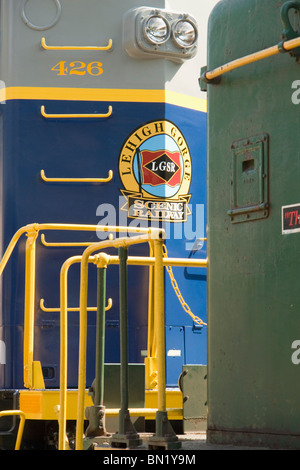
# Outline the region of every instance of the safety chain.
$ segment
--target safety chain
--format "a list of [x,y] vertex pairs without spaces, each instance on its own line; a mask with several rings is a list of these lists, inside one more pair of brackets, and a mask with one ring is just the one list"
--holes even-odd
[[[166,265],[166,268],[170,278],[172,286],[178,298],[178,299],[186,313],[187,313],[192,317],[193,321],[199,325],[208,325],[204,321],[197,316],[193,314],[189,306],[185,301],[181,293],[176,280],[174,276],[173,271],[171,266]],[[163,252],[164,258],[167,258],[168,256],[166,245],[164,243],[163,248]]]

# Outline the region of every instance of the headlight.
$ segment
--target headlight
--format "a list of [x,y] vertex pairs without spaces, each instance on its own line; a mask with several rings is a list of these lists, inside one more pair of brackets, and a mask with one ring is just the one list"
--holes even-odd
[[169,26],[165,19],[159,16],[153,16],[145,20],[144,28],[144,32],[145,36],[151,43],[156,44],[162,44],[169,39],[170,33]]
[[173,29],[173,35],[175,40],[181,47],[188,48],[192,47],[197,39],[197,31],[195,25],[193,25],[191,21],[181,20],[176,23],[176,24]]
[[149,7],[140,7],[129,10],[124,16],[123,23],[123,44],[124,48],[129,55],[137,59],[154,59],[162,58],[171,60],[177,62],[182,62],[195,56],[197,49],[198,32],[197,28],[196,21],[190,14],[178,12],[170,10],[156,9]]

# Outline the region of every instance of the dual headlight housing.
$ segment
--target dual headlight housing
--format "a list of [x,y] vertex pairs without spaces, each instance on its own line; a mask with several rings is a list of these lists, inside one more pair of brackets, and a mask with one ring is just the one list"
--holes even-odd
[[126,51],[131,57],[140,58],[165,58],[179,62],[192,58],[196,54],[197,50],[198,30],[196,21],[190,14],[151,8],[147,7],[142,7],[130,10],[124,15],[123,32],[123,44]]

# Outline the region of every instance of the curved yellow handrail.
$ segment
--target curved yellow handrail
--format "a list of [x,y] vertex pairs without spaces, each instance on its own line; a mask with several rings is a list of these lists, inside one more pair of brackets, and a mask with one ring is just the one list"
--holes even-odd
[[113,177],[113,171],[109,170],[107,178],[58,178],[52,177],[50,178],[45,175],[45,171],[41,170],[40,174],[42,179],[46,182],[69,182],[90,183],[103,183],[111,181]]
[[165,411],[166,406],[165,399],[165,371],[164,356],[161,354],[164,348],[164,328],[160,328],[164,320],[164,285],[163,262],[163,255],[162,246],[165,235],[165,231],[158,229],[152,229],[149,235],[141,235],[130,238],[122,238],[104,241],[97,243],[87,248],[82,255],[80,273],[80,309],[79,356],[78,379],[77,413],[76,434],[76,450],[82,450],[83,442],[84,404],[85,386],[86,365],[87,317],[87,293],[88,277],[87,268],[89,259],[93,252],[112,247],[117,248],[121,246],[126,247],[135,244],[144,243],[152,241],[154,244],[154,255],[155,259],[154,274],[156,290],[155,300],[155,311],[158,319],[157,323],[158,351],[157,349],[158,359],[157,363],[159,380],[158,383],[158,407],[159,411]]
[[[48,308],[50,307],[45,307],[45,303],[43,298],[41,299],[40,300],[40,309],[45,312],[58,312],[61,310],[60,307]],[[111,309],[112,305],[112,300],[110,297],[108,300],[107,306],[105,307],[105,311],[107,311]],[[68,307],[67,310],[68,312],[72,312],[79,311],[80,309],[80,307]],[[87,307],[87,311],[97,311],[97,307]]]
[[20,418],[20,422],[18,430],[17,437],[15,445],[15,450],[20,450],[21,441],[22,439],[25,422],[26,417],[24,412],[20,410],[6,410],[4,411],[0,411],[0,419],[1,417],[12,416],[19,416]]
[[[149,228],[137,227],[107,226],[76,224],[42,223],[44,224],[33,223],[22,227],[14,234],[0,262],[0,275],[1,275],[17,243],[22,235],[26,234],[28,238],[26,244],[26,279],[28,279],[28,286],[25,287],[24,314],[25,321],[24,326],[24,338],[26,338],[24,345],[24,384],[26,388],[45,388],[41,385],[42,379],[41,368],[38,370],[39,361],[33,361],[34,339],[34,329],[35,275],[35,245],[36,237],[39,231],[50,230],[91,231],[99,230],[106,231],[115,231],[119,233],[143,233],[151,234],[153,229]],[[37,378],[33,384],[33,372],[34,366],[37,366],[35,376]],[[41,378],[41,382],[37,380]]]
[[240,58],[227,63],[212,70],[204,73],[204,79],[208,80],[213,80],[231,71],[244,66],[275,55],[280,54],[281,50],[288,51],[300,46],[300,37],[295,38],[259,51]]
[[98,51],[108,51],[112,49],[113,44],[113,40],[109,38],[108,45],[106,46],[50,46],[46,44],[46,42],[45,37],[41,37],[41,47],[46,50],[84,50],[91,51],[89,50]]
[[108,108],[108,112],[106,113],[97,113],[77,114],[79,113],[71,114],[67,113],[57,114],[50,114],[45,111],[45,107],[43,104],[41,107],[41,115],[47,119],[66,118],[106,118],[112,115],[112,113],[113,109],[111,105]]
[[[200,259],[182,258],[172,258],[168,257],[163,259],[164,266],[187,267],[198,267],[207,268],[207,258]],[[50,242],[46,241],[45,235],[41,233],[41,242],[44,246],[49,247],[87,247],[92,245],[96,242]],[[154,256],[128,256],[127,261],[127,265],[154,266],[155,260]],[[119,257],[110,255],[109,260],[110,264],[119,264]]]

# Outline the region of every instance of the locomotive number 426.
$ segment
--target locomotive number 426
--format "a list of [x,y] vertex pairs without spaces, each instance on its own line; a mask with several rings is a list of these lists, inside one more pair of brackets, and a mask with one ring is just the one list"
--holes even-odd
[[68,63],[65,61],[61,61],[51,68],[51,70],[56,72],[58,76],[75,75],[83,76],[87,74],[94,76],[99,76],[104,72],[102,67],[104,65],[100,62],[94,61],[87,64],[87,63],[80,61],[75,61]]

